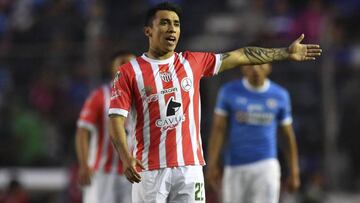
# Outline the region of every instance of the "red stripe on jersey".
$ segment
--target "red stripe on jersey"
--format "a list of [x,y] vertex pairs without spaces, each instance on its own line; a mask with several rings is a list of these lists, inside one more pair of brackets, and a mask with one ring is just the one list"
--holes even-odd
[[[149,115],[150,121],[149,119],[150,125],[150,143],[148,157],[148,162],[149,170],[158,169],[160,166],[159,153],[159,149],[161,133],[160,129],[155,125],[151,125],[151,123],[155,123],[157,119],[159,119],[160,112],[159,108],[159,104],[158,101],[154,101],[156,102],[149,102],[148,104],[149,108]],[[158,92],[157,88],[156,90],[156,85],[154,81],[155,81],[151,64],[141,58],[137,58],[141,70],[144,83],[145,90],[146,96],[150,96],[150,95]]]
[[[173,128],[166,131],[166,139],[165,143],[166,153],[166,162],[168,167],[178,166],[177,157],[176,133],[176,128]],[[168,82],[161,79],[162,83],[164,89],[173,88],[173,84],[172,80],[175,79],[171,77],[171,78]],[[174,73],[170,73],[168,64],[164,65],[159,65],[159,73],[168,73],[172,75]],[[167,104],[172,96],[175,101],[175,93],[170,93],[168,94],[164,94],[165,102]]]
[[[181,129],[182,138],[182,142],[183,154],[185,165],[192,165],[196,162],[194,162],[194,157],[190,135],[190,131],[189,126],[190,126],[189,121],[190,123],[189,116],[189,112],[186,111],[186,109],[189,110],[189,108],[185,106],[182,106],[184,114],[185,115],[187,116],[185,120],[182,125],[182,131]],[[180,63],[178,55],[176,53],[176,57],[174,63],[179,64],[179,69],[177,72],[178,79],[180,86],[181,86],[181,82],[183,78],[187,77],[187,75],[185,69],[181,63]],[[189,93],[184,91],[181,87],[180,87],[179,86],[181,93],[182,97],[182,101],[188,101],[189,99]]]

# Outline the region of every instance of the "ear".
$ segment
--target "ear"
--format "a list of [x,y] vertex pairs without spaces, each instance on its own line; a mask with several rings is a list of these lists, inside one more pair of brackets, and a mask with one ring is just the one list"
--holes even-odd
[[151,28],[149,26],[145,26],[144,28],[144,32],[147,37],[151,37],[152,36],[151,32]]

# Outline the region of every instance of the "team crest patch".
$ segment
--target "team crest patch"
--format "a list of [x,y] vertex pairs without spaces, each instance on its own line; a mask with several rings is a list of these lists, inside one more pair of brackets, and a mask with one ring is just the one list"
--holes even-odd
[[186,77],[182,79],[181,84],[182,89],[186,92],[189,92],[191,90],[192,86],[192,80],[190,78]]
[[276,99],[270,98],[266,101],[266,104],[269,109],[273,109],[277,107],[278,104]]
[[172,77],[171,73],[167,72],[161,72],[159,73],[161,78],[164,82],[168,82],[172,81]]

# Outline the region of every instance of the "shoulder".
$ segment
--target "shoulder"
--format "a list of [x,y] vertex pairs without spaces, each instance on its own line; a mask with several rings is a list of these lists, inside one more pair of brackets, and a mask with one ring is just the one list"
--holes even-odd
[[189,51],[185,51],[183,52],[182,52],[177,53],[187,59],[192,58],[196,59],[197,58],[202,58],[206,55],[210,54],[214,54],[210,52],[203,52]]
[[232,90],[236,88],[239,88],[241,85],[241,80],[233,80],[235,81],[231,81],[224,83],[221,87],[221,89],[224,91],[228,91]]
[[91,91],[89,96],[90,98],[97,97],[97,98],[105,93],[104,92],[104,91],[108,85],[103,84],[103,85],[97,87]]
[[275,82],[271,81],[270,80],[271,90],[272,92],[282,97],[288,97],[289,94],[287,89],[285,88],[279,84]]

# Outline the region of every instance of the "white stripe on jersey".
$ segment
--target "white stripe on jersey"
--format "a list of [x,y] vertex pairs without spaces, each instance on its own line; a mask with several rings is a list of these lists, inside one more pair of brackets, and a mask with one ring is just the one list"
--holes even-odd
[[[144,101],[143,104],[144,117],[143,130],[142,134],[143,132],[144,147],[141,161],[143,165],[147,170],[148,168],[148,157],[150,142],[150,136],[146,136],[149,135],[150,135],[150,128],[149,128],[145,126],[150,126],[150,121],[149,112],[148,103]],[[139,65],[135,58],[134,59],[130,61],[130,62],[135,73],[136,77],[140,77],[136,79],[139,93],[141,94],[143,88],[145,88],[141,70]]]
[[112,114],[121,115],[125,117],[129,116],[128,115],[128,111],[123,109],[115,108],[110,108],[108,114],[110,115]]
[[[190,122],[189,121],[190,127],[189,125],[190,135],[190,140],[191,140],[194,158],[194,161],[195,165],[199,165],[199,159],[197,155],[197,141],[196,139],[197,135],[195,123],[194,113],[194,101],[193,103],[194,97],[194,89],[195,83],[192,70],[189,63],[182,55],[182,53],[179,53],[179,59],[185,69],[186,74],[193,82],[193,88],[190,89],[189,94],[189,100],[190,100],[189,104],[189,108],[188,112],[189,118],[188,118]],[[199,115],[199,119],[200,117],[202,115]],[[190,132],[194,132],[193,134]]]
[[216,58],[215,66],[213,74],[214,75],[218,74],[219,71],[222,63],[221,56],[221,54],[215,54],[215,60]]
[[[183,122],[179,122],[179,124],[180,125],[176,126],[176,137],[177,157],[177,161],[179,165],[185,164],[183,154],[182,138],[183,140],[182,133],[182,128]],[[175,91],[175,100],[180,102],[182,105],[178,112],[179,112],[179,115],[184,115],[183,109],[184,105],[182,100],[181,87],[177,74],[173,74],[173,87],[177,87],[179,90],[180,91]],[[171,73],[175,73],[176,71],[174,68],[174,62],[175,56],[172,61],[169,64],[169,72]]]
[[[167,166],[166,157],[166,139],[167,131],[161,131],[159,147],[159,161],[160,167],[164,167]],[[161,79],[157,79],[157,74],[159,74],[159,69],[158,65],[154,63],[150,63],[152,70],[153,76],[155,80],[154,80],[156,87],[157,90],[163,90],[162,80]],[[166,106],[165,95],[163,96],[159,96],[158,98],[158,102],[160,114],[160,119],[162,119],[163,115],[166,115],[166,108],[162,108]]]
[[104,123],[103,130],[103,148],[100,156],[101,156],[99,167],[99,170],[104,170],[104,167],[108,158],[107,154],[109,146],[109,137],[107,125],[108,123],[108,118],[107,113],[109,108],[108,108],[110,100],[109,99],[110,97],[109,92],[110,92],[107,86],[103,86],[102,88],[104,96],[104,101],[107,104],[103,105],[103,112],[104,110],[103,117],[103,125]]

